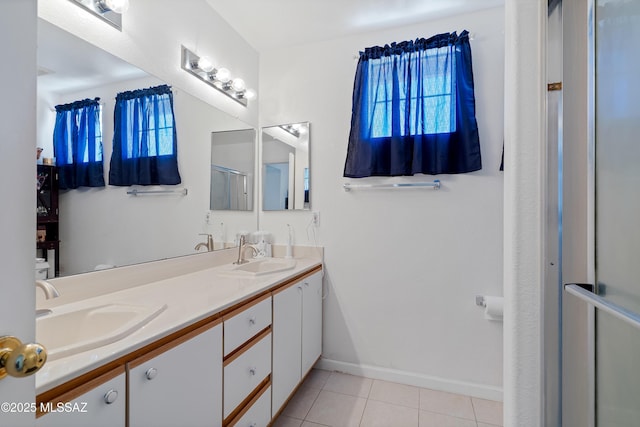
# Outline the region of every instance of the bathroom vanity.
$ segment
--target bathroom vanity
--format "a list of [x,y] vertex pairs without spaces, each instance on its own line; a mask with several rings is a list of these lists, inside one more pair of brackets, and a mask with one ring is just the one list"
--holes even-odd
[[[105,312],[105,306],[117,314],[121,307],[152,306],[151,316],[126,336],[88,350],[56,354],[36,375],[37,397],[37,426],[226,426],[266,426],[270,424],[320,356],[322,335],[322,258],[316,247],[291,262],[277,259],[254,260],[242,267],[232,265],[233,249],[143,265],[130,267],[128,278],[137,277],[139,284],[122,289],[108,282],[125,272],[116,270],[90,274],[94,297],[89,289],[74,289],[77,279],[53,281],[62,297],[39,302],[38,307],[52,309],[51,317],[71,315],[94,306],[105,321],[119,327]],[[174,272],[161,279],[162,268]],[[47,336],[36,337],[46,347]],[[92,322],[87,318],[75,326],[82,330],[81,323]],[[169,269],[164,263],[174,263]]]

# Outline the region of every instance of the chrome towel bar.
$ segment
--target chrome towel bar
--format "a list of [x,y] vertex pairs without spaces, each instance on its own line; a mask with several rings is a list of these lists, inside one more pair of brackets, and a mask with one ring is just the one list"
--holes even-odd
[[435,180],[432,182],[424,182],[402,183],[378,184],[356,184],[344,183],[343,188],[345,191],[349,191],[353,189],[366,189],[389,188],[402,188],[417,187],[415,188],[424,187],[431,187],[437,190],[441,188],[441,184],[440,180]]
[[181,189],[163,190],[146,190],[132,189],[127,191],[127,194],[135,196],[143,194],[177,194],[185,196],[189,193],[186,187]]

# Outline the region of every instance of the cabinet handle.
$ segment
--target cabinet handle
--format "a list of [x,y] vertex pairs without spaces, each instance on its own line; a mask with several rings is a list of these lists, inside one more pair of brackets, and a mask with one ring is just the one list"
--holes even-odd
[[302,291],[302,286],[298,285],[297,288],[299,291]]
[[305,287],[309,287],[309,282],[304,282]]
[[251,325],[255,325],[256,321],[256,317],[254,316],[253,316],[249,318],[249,324]]
[[153,380],[156,377],[158,372],[157,369],[152,367],[153,368],[149,368],[145,373],[145,377],[149,380]]
[[257,368],[255,367],[253,367],[249,369],[249,373],[253,376],[255,376],[257,372]]
[[257,423],[256,422],[252,422],[254,423],[251,423],[249,427],[257,427]]
[[118,391],[112,389],[107,392],[106,392],[104,396],[104,400],[106,404],[110,404],[114,403],[117,399],[118,395]]

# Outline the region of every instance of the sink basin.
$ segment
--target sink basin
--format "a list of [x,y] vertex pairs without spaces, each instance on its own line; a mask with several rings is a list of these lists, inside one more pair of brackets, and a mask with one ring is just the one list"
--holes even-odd
[[251,261],[251,262],[233,267],[232,271],[241,274],[256,276],[284,271],[295,268],[296,263],[296,259],[267,258]]
[[48,360],[54,360],[84,351],[89,350],[118,341],[136,331],[156,317],[168,307],[164,305],[151,306],[121,304],[106,304],[58,314],[54,313],[36,319],[36,339],[46,347],[48,352]]

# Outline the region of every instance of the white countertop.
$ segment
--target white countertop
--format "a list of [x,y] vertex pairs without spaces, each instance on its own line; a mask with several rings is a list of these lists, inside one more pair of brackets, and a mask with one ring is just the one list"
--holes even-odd
[[[93,305],[118,303],[148,305],[167,305],[166,309],[155,318],[135,332],[116,342],[95,349],[47,362],[36,375],[36,394],[42,393],[157,340],[262,292],[321,264],[322,259],[318,252],[308,251],[304,257],[296,257],[296,264],[293,269],[252,277],[233,276],[228,274],[230,267],[228,263],[183,274],[112,292],[105,291],[103,286],[96,296],[74,301],[66,301],[62,298],[65,292],[64,286],[60,286],[62,279],[55,285],[59,287],[61,297],[39,303],[37,308],[49,308],[53,310],[53,314],[75,310]],[[94,281],[98,277],[95,273],[91,273]]]

